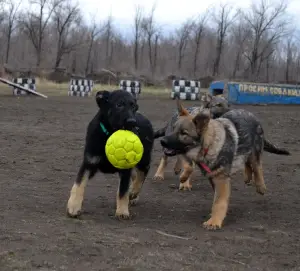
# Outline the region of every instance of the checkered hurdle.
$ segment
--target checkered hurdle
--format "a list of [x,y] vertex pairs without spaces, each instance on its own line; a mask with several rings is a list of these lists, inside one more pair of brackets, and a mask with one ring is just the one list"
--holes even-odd
[[138,81],[125,80],[121,80],[119,86],[121,90],[124,90],[131,93],[133,95],[137,97],[138,97],[141,92],[141,83]]
[[171,97],[173,99],[175,99],[177,97],[182,100],[197,100],[199,99],[200,85],[200,81],[182,80],[173,80],[172,86]]
[[91,96],[94,84],[93,80],[83,79],[71,79],[70,82],[68,94],[68,96],[75,96],[84,97]]
[[[14,78],[13,81],[13,83],[17,84],[26,88],[36,91],[36,83],[35,78]],[[15,87],[13,89],[13,95],[17,96],[22,95],[31,95],[33,94],[24,90],[19,89]]]

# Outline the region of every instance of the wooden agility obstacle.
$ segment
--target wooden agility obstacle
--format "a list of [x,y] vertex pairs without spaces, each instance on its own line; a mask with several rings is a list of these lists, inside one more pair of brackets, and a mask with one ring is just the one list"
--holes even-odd
[[24,87],[18,84],[12,82],[6,79],[0,77],[0,82],[2,82],[3,83],[14,87],[25,91],[33,94],[44,98],[49,98],[45,95],[30,89]]

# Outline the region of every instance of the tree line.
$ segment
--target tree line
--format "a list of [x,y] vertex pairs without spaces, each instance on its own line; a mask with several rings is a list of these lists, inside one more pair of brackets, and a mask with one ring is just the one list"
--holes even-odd
[[35,69],[41,71],[45,71],[64,69],[71,73],[84,75],[98,72],[102,69],[138,76],[144,76],[155,81],[161,81],[170,76],[184,77],[196,79],[207,77],[235,80],[246,80],[258,82],[278,82],[295,83],[300,81],[300,52],[298,27],[287,11],[288,5],[285,0],[273,1],[269,4],[267,0],[255,1],[246,9],[238,9],[228,4],[221,4],[211,7],[193,18],[189,18],[181,25],[172,31],[168,33],[155,17],[155,6],[149,11],[145,11],[142,6],[136,6],[132,21],[132,36],[121,32],[112,15],[96,20],[96,16],[87,23],[83,18],[83,12],[78,4],[74,3],[70,0],[31,0],[25,9],[22,6],[22,0],[1,0],[0,5],[0,57],[2,64],[15,69]]

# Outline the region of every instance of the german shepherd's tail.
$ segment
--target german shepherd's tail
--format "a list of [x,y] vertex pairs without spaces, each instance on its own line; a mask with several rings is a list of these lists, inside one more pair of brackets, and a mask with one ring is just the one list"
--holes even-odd
[[264,139],[264,151],[266,151],[270,153],[281,155],[290,155],[290,152],[287,150],[276,147],[276,146],[266,139]]
[[154,132],[154,139],[155,139],[165,136],[166,128],[165,126],[164,128],[162,128]]

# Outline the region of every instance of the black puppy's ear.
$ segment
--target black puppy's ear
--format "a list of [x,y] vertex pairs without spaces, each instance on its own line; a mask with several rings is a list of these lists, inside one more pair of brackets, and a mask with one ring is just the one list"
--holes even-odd
[[104,106],[108,101],[109,95],[110,97],[110,92],[105,90],[103,91],[98,91],[96,94],[96,101],[99,107],[100,108]]

